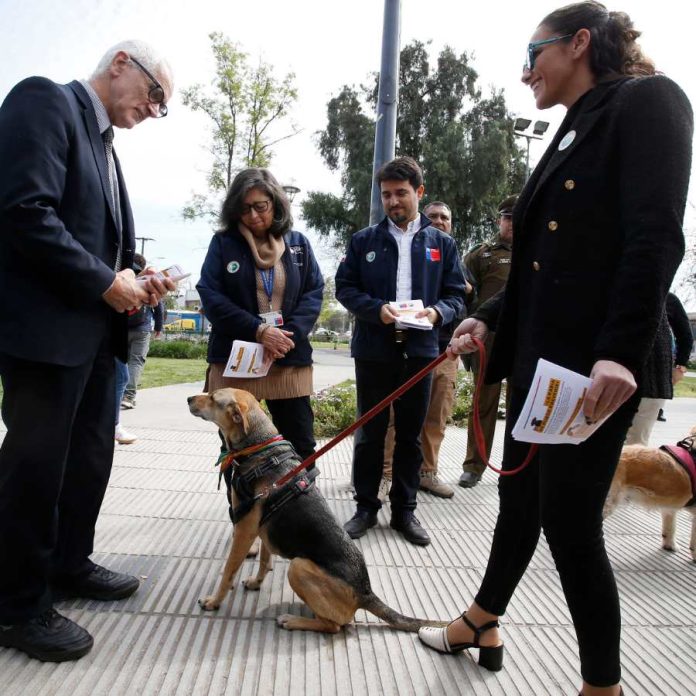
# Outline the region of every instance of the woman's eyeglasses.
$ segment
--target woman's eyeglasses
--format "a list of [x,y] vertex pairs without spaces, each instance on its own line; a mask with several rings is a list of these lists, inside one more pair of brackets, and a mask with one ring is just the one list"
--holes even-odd
[[261,214],[266,212],[270,209],[272,201],[270,200],[266,200],[262,201],[258,201],[251,204],[241,206],[241,216],[245,216],[249,214],[253,210],[258,213]]
[[158,118],[164,117],[168,114],[168,109],[167,105],[163,103],[165,98],[165,93],[163,87],[147,69],[137,60],[131,56],[130,59],[153,83],[148,92],[148,101],[153,104],[158,105]]
[[529,43],[527,49],[527,53],[525,62],[523,68],[524,71],[532,71],[535,66],[536,59],[541,52],[540,47],[552,44],[562,40],[570,38],[574,36],[574,34],[567,34],[562,36],[554,37],[547,39]]

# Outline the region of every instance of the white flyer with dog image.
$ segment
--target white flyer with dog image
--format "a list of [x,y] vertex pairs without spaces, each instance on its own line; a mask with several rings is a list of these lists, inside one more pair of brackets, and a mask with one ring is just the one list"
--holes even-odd
[[265,376],[268,372],[272,363],[271,359],[266,357],[265,351],[263,345],[258,343],[236,340],[233,342],[232,349],[222,376],[236,378],[257,378]]
[[589,425],[586,421],[583,412],[583,401],[593,381],[589,378],[543,359],[539,359],[529,393],[512,433],[513,438],[520,441],[543,444],[579,444],[585,440],[600,427],[606,418]]
[[399,317],[394,324],[397,329],[403,329],[412,328],[422,330],[432,330],[433,326],[427,317],[416,318],[416,314],[424,309],[423,301],[419,299],[414,300],[394,301],[389,302],[390,306],[399,312]]

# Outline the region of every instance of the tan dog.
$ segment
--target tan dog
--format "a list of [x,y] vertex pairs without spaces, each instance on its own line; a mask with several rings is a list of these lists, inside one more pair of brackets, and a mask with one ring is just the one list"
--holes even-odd
[[[676,511],[683,509],[692,516],[690,547],[692,559],[696,563],[696,504],[684,509],[685,504],[693,497],[690,477],[686,470],[669,454],[663,450],[637,445],[624,446],[607,498],[604,509],[604,517],[610,515],[618,504],[625,502],[633,502],[643,507],[660,509],[662,513],[662,548],[669,551],[675,551]],[[690,430],[690,438],[696,436],[696,426]]]
[[[239,458],[234,462],[233,505],[236,509],[245,502],[236,491],[241,490],[251,507],[235,522],[231,548],[217,592],[198,601],[204,610],[216,610],[233,586],[234,577],[257,536],[262,540],[258,574],[242,583],[247,590],[258,590],[271,567],[271,553],[292,559],[287,574],[291,587],[316,615],[313,619],[292,615],[282,615],[276,620],[283,628],[335,633],[352,620],[357,609],[363,608],[387,622],[392,628],[414,632],[424,625],[442,626],[442,622],[430,622],[403,616],[387,606],[372,592],[365,562],[361,553],[334,517],[318,488],[301,483],[302,492],[265,517],[287,488],[272,489],[271,485],[301,462],[289,444],[284,441]],[[237,452],[268,441],[277,435],[277,431],[254,397],[246,391],[228,388],[188,398],[191,413],[218,425],[226,440],[228,450]]]

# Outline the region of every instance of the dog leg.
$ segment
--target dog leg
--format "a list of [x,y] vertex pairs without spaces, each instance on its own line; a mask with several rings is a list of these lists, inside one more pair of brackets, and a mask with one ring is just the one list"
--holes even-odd
[[234,578],[258,533],[258,523],[260,516],[260,508],[257,507],[247,514],[243,520],[234,527],[232,545],[223,572],[221,581],[215,594],[199,599],[199,605],[205,610],[209,611],[218,609],[228,592],[232,589]]
[[290,564],[288,571],[288,581],[293,590],[308,606],[315,614],[317,618],[311,619],[288,614],[279,616],[277,620],[278,625],[289,630],[308,630],[329,633],[337,633],[341,628],[352,620],[358,607],[357,597],[353,589],[346,583],[328,574],[314,562],[303,558],[294,558]]
[[262,542],[260,550],[260,565],[256,577],[252,578],[249,578],[242,583],[247,590],[255,591],[259,589],[267,573],[272,570],[273,566],[272,561],[272,555],[266,544]]
[[258,537],[252,544],[248,552],[247,553],[247,557],[252,558],[250,557],[255,557],[258,555],[261,543],[260,539]]
[[334,622],[327,619],[317,618],[309,618],[297,616],[289,614],[285,614],[277,617],[276,621],[279,626],[287,630],[306,630],[334,634],[340,632],[341,626]]
[[676,515],[674,511],[669,512],[665,511],[662,514],[662,539],[663,537],[662,549],[669,551],[675,551],[676,549],[675,539],[676,523]]
[[688,511],[691,515],[692,519],[692,523],[690,545],[691,554],[693,563],[696,563],[696,511],[693,507]]

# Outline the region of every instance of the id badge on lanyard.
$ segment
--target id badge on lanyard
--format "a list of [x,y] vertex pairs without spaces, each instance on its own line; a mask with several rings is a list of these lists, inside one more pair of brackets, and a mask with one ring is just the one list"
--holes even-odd
[[265,323],[275,327],[283,325],[282,311],[273,311],[272,303],[272,299],[274,280],[274,269],[273,267],[267,270],[260,269],[260,272],[264,290],[268,298],[269,308],[271,311],[259,314],[259,316],[262,320]]

